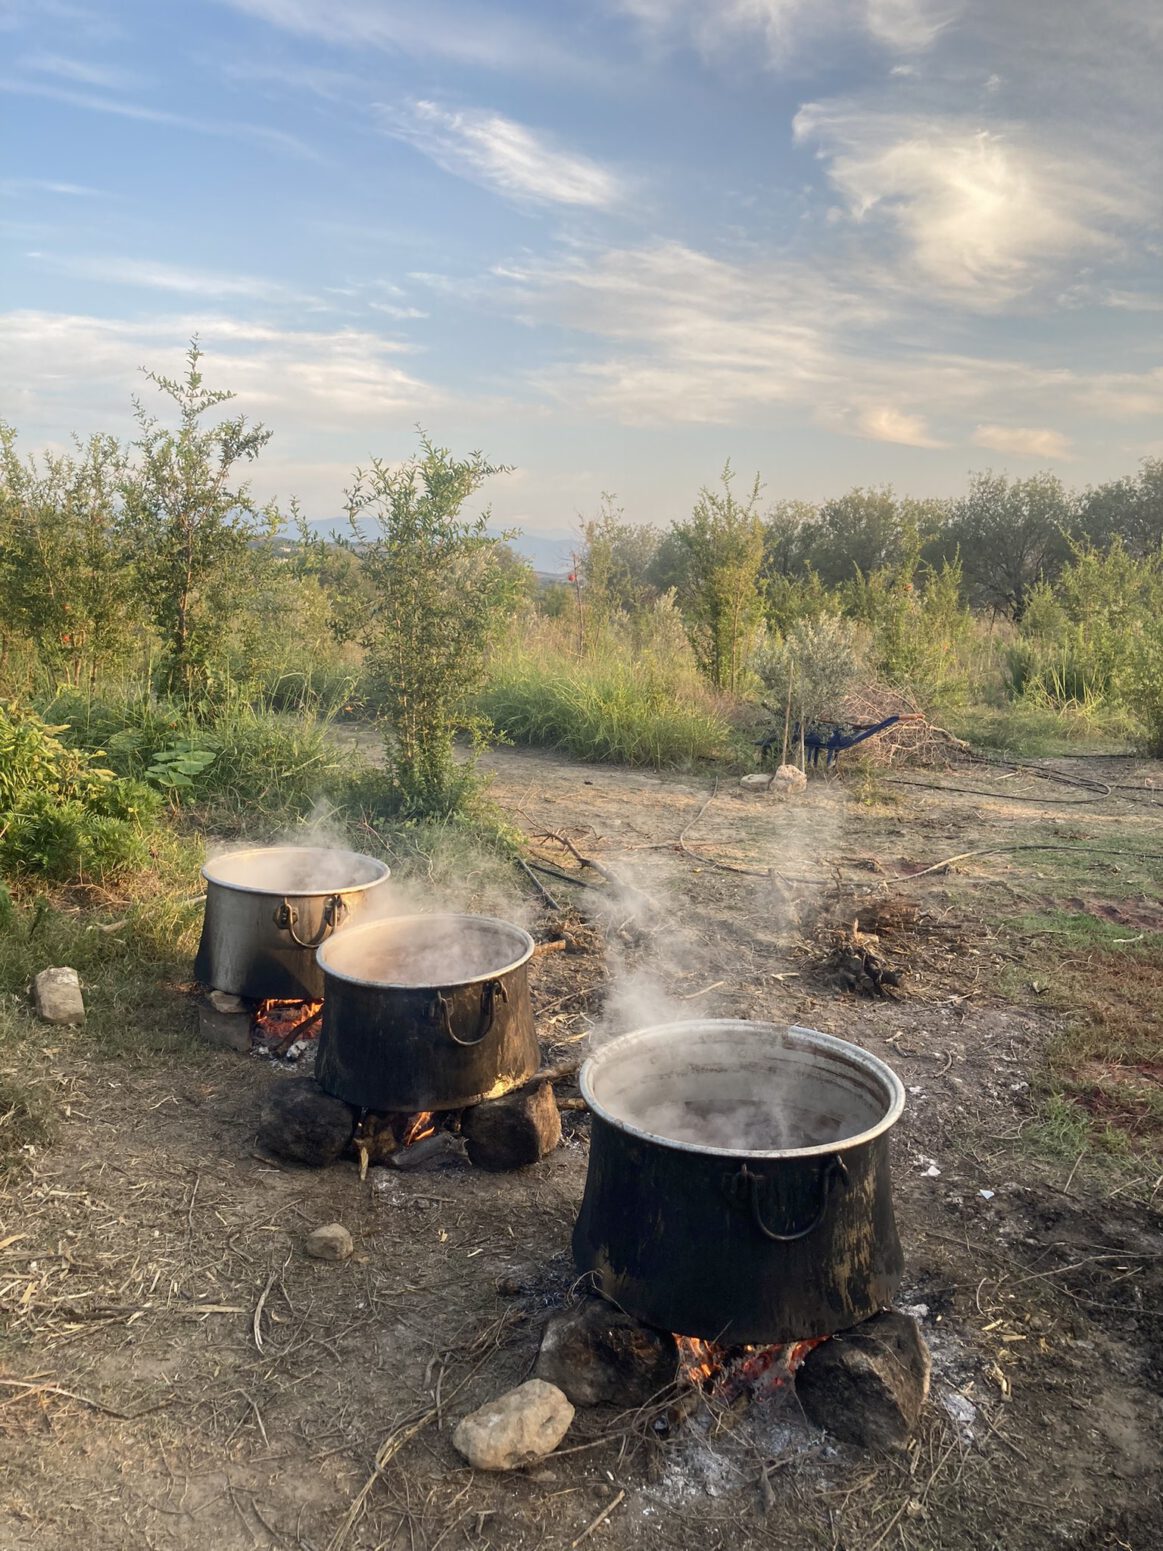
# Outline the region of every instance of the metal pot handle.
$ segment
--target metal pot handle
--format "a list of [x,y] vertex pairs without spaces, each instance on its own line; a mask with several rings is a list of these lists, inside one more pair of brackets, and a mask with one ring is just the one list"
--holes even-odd
[[507,990],[501,980],[491,980],[485,984],[482,993],[479,1028],[475,1038],[464,1039],[457,1035],[452,1026],[449,1001],[437,992],[433,1008],[444,1032],[455,1044],[464,1048],[470,1048],[482,1042],[492,1029],[495,1019],[497,998],[506,1003],[508,999]]
[[286,898],[277,908],[274,915],[275,926],[282,930],[287,931],[294,943],[304,949],[317,949],[334,928],[347,908],[341,894],[333,894],[325,900],[322,923],[318,935],[313,939],[301,939],[295,929],[299,914]]
[[790,1243],[806,1238],[818,1228],[826,1214],[833,1189],[836,1185],[846,1187],[848,1183],[848,1170],[842,1158],[835,1154],[822,1171],[820,1177],[821,1200],[818,1212],[812,1221],[803,1229],[789,1233],[778,1233],[768,1228],[762,1219],[760,1189],[764,1182],[762,1176],[752,1173],[745,1163],[734,1176],[728,1176],[725,1182],[729,1193],[736,1199],[748,1198],[753,1222],[760,1233],[771,1242]]

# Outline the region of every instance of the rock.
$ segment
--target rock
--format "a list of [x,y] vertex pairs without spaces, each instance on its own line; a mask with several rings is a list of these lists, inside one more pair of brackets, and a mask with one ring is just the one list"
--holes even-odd
[[246,1013],[249,1017],[249,1007],[243,998],[232,993],[214,990],[207,992],[207,1000],[214,1011],[223,1014],[239,1014]]
[[740,777],[740,785],[746,788],[763,789],[771,787],[773,777],[764,773],[751,773]]
[[796,1374],[795,1390],[808,1419],[840,1439],[866,1448],[887,1449],[904,1447],[916,1427],[929,1392],[931,1365],[929,1352],[916,1320],[895,1310],[877,1314],[856,1328],[838,1334],[812,1350]]
[[551,1084],[543,1082],[534,1087],[523,1089],[498,1099],[486,1101],[467,1110],[462,1118],[461,1127],[469,1159],[473,1164],[490,1171],[505,1171],[530,1166],[546,1156],[562,1141],[560,1116]]
[[673,1335],[647,1327],[603,1299],[587,1298],[571,1308],[551,1316],[544,1330],[535,1370],[536,1376],[557,1385],[575,1406],[611,1404],[624,1408],[640,1406],[675,1382],[677,1371],[677,1348]]
[[773,779],[774,786],[788,794],[805,790],[807,783],[806,773],[795,765],[781,764],[775,772]]
[[251,1016],[244,1006],[237,1010],[224,1010],[213,1005],[213,998],[224,993],[212,993],[209,997],[198,1002],[198,1034],[206,1043],[242,1053],[249,1053],[251,1046]]
[[271,1091],[260,1116],[257,1136],[261,1145],[274,1154],[308,1166],[319,1167],[335,1161],[349,1146],[354,1132],[355,1115],[345,1102],[325,1093],[312,1078],[279,1082]]
[[335,1262],[344,1261],[350,1257],[354,1249],[353,1239],[348,1230],[340,1223],[331,1223],[315,1229],[305,1240],[304,1247],[308,1255],[317,1259]]
[[54,967],[43,970],[35,977],[34,988],[38,1014],[43,1021],[58,1025],[79,1025],[85,1022],[85,1010],[79,975],[74,969],[67,967]]
[[513,1470],[542,1459],[561,1442],[574,1417],[574,1408],[560,1389],[539,1379],[532,1379],[482,1406],[462,1419],[452,1434],[452,1443],[474,1468],[495,1471]]

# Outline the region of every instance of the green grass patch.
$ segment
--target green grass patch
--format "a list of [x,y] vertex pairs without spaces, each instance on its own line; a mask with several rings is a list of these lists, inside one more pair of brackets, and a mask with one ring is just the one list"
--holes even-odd
[[1001,707],[978,704],[949,710],[944,720],[949,730],[977,749],[1016,759],[1068,755],[1081,749],[1097,752],[1127,752],[1135,729],[1125,714],[1111,709],[1095,710],[1072,706],[1057,708],[1018,699]]
[[661,769],[729,759],[742,752],[729,721],[708,694],[689,689],[627,661],[551,658],[541,662],[522,657],[497,664],[478,705],[506,740],[517,744],[553,749],[584,761]]
[[1049,910],[1010,918],[1005,929],[1023,946],[1024,991],[1062,1014],[1062,1028],[1047,1051],[1047,1094],[1044,1111],[1031,1137],[1038,1149],[1059,1155],[1097,1151],[1110,1154],[1163,1152],[1163,932],[1143,931],[1087,913]]

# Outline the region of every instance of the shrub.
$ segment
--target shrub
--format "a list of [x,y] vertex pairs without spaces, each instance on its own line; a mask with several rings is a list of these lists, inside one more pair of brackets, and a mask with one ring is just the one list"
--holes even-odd
[[158,795],[142,782],[123,778],[99,761],[101,753],[70,748],[58,736],[65,728],[48,724],[32,711],[0,701],[0,866],[5,872],[38,874],[55,879],[91,876],[107,878],[141,865],[148,855],[148,826],[162,806]]
[[790,720],[801,724],[841,715],[843,703],[854,686],[862,666],[862,654],[854,624],[835,615],[823,615],[813,620],[800,620],[784,638],[769,638],[755,655],[753,667],[763,685],[771,709],[782,711],[790,706]]

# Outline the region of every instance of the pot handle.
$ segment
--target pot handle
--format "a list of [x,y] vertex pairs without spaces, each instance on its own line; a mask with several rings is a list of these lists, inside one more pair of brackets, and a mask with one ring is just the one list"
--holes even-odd
[[464,1039],[457,1035],[452,1026],[449,1001],[437,992],[434,1007],[444,1033],[456,1044],[464,1048],[470,1048],[482,1042],[492,1029],[495,1020],[497,999],[508,1002],[507,990],[501,980],[490,980],[483,988],[478,1032],[474,1038]]
[[836,1154],[823,1169],[820,1176],[821,1199],[819,1209],[814,1219],[805,1228],[789,1233],[779,1233],[768,1228],[762,1218],[760,1190],[764,1181],[761,1175],[753,1174],[745,1163],[736,1174],[727,1178],[726,1183],[729,1193],[736,1199],[748,1198],[754,1224],[763,1237],[773,1242],[790,1243],[805,1239],[818,1228],[826,1214],[833,1188],[837,1186],[846,1187],[848,1183],[848,1170],[841,1157]]
[[275,925],[281,930],[287,931],[294,943],[304,949],[317,949],[336,926],[339,918],[347,910],[341,894],[333,894],[325,901],[321,928],[314,939],[301,939],[295,929],[299,913],[285,898],[273,914]]

